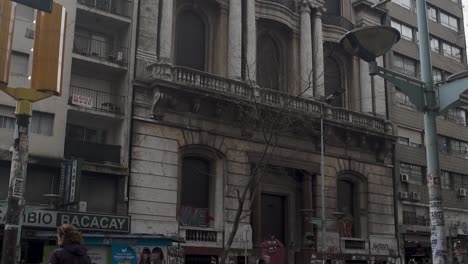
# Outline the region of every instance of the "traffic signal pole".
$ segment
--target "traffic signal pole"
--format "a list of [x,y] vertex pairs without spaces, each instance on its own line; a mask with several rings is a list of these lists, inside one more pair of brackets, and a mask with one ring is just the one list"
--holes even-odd
[[23,216],[24,206],[24,193],[26,181],[29,144],[29,125],[32,114],[32,103],[44,99],[53,95],[53,92],[40,92],[35,90],[23,88],[10,88],[0,86],[1,90],[17,100],[16,108],[15,112],[16,118],[10,176],[8,192],[6,220],[5,225],[1,260],[1,264],[16,264],[17,244],[20,239],[20,221]]

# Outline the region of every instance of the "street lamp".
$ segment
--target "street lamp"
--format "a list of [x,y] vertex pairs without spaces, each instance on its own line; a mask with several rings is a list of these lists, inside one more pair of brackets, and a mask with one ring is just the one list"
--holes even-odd
[[344,35],[340,41],[343,48],[351,54],[369,62],[369,75],[377,75],[391,82],[401,91],[407,95],[409,99],[420,111],[424,112],[425,140],[427,167],[427,182],[429,197],[429,204],[431,231],[432,263],[437,264],[446,264],[446,249],[444,223],[444,216],[442,204],[442,197],[437,140],[436,117],[451,108],[468,102],[468,96],[462,94],[468,87],[468,78],[466,73],[457,74],[445,82],[434,85],[433,80],[426,12],[426,0],[417,0],[417,9],[420,59],[422,81],[378,66],[375,59],[385,54],[401,38],[398,31],[387,26],[379,26],[367,27],[351,31]]

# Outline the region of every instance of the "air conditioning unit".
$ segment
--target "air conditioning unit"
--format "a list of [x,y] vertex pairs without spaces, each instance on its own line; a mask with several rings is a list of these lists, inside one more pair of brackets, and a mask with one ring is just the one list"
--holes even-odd
[[421,199],[421,194],[417,192],[412,192],[411,194],[411,198],[416,201],[422,200]]
[[467,195],[467,190],[464,188],[458,188],[457,191],[458,196],[461,197],[466,197]]
[[405,200],[409,198],[408,192],[400,192],[400,199]]
[[402,173],[400,174],[401,182],[406,183],[410,182],[409,181],[409,175],[404,173]]
[[122,62],[123,60],[123,52],[119,51],[118,53],[117,51],[117,56],[116,61],[118,62]]

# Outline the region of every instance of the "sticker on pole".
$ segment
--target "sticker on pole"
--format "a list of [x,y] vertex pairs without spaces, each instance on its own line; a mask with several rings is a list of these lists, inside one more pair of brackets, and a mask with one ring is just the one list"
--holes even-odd
[[13,189],[12,196],[19,198],[22,198],[23,196],[23,192],[24,192],[23,188],[23,184],[24,180],[21,178],[14,178],[13,181]]

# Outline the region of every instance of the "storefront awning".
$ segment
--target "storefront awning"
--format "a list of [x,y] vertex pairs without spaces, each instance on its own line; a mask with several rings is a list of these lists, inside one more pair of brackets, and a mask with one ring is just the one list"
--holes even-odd
[[[117,245],[121,244],[130,245],[156,245],[154,244],[163,245],[172,245],[172,243],[185,243],[185,239],[178,237],[170,237],[162,235],[136,234],[102,233],[82,233],[85,244],[90,245]],[[47,238],[51,239],[55,239],[57,234],[56,232],[46,231],[40,231],[36,233],[37,237]]]

